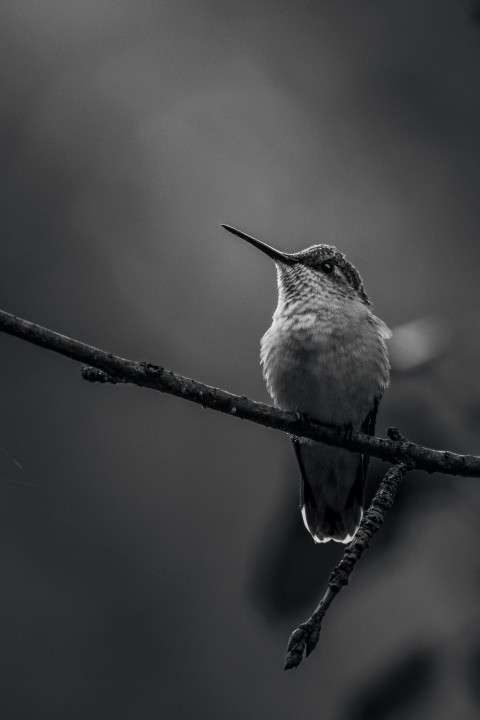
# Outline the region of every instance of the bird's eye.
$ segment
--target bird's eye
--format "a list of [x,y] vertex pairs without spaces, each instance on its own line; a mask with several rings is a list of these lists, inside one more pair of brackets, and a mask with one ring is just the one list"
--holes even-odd
[[334,270],[334,263],[330,260],[326,260],[321,264],[320,269],[326,274],[331,274]]

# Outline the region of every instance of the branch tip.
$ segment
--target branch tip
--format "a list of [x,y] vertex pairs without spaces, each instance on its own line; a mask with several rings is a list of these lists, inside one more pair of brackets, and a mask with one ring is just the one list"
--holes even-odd
[[287,651],[284,666],[284,670],[292,669],[298,667],[302,661],[304,656],[307,657],[313,652],[319,640],[321,625],[321,616],[319,617],[314,613],[310,619],[301,625],[292,633],[287,646]]

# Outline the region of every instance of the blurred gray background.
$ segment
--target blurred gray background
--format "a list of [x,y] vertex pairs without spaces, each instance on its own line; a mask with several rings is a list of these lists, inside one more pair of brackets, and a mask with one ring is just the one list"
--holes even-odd
[[[336,245],[359,268],[378,314],[392,327],[402,326],[392,350],[394,374],[378,420],[379,434],[391,423],[415,441],[460,452],[480,453],[479,331],[480,127],[480,12],[474,4],[452,0],[334,0],[199,2],[132,0],[9,0],[0,9],[2,227],[0,308],[128,358],[151,361],[208,383],[265,401],[267,397],[258,362],[259,342],[276,303],[275,270],[267,259],[218,228],[225,221],[290,252],[320,241]],[[314,545],[302,526],[298,510],[298,473],[287,436],[134,387],[105,387],[84,383],[77,364],[7,336],[1,336],[0,413],[0,714],[6,719],[295,718],[355,719],[480,717],[479,480],[420,475],[406,478],[393,513],[325,619],[318,650],[297,672],[283,673],[283,655],[289,633],[310,614],[341,548]],[[419,361],[408,358],[422,342],[426,351]],[[373,464],[372,487],[385,466]]]

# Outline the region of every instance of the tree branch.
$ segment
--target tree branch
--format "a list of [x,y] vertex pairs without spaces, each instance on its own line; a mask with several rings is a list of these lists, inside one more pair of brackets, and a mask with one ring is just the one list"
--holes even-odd
[[399,483],[409,469],[414,469],[480,478],[480,456],[462,455],[426,448],[407,441],[394,427],[388,430],[389,440],[357,433],[347,434],[342,429],[323,425],[298,413],[287,412],[204,384],[176,374],[156,365],[124,359],[4,312],[0,310],[0,330],[32,343],[86,364],[82,369],[83,378],[91,382],[112,383],[128,383],[174,395],[227,414],[295,435],[377,457],[393,464],[381,483],[369,509],[365,514],[353,541],[346,548],[342,559],[330,576],[327,590],[312,616],[295,630],[289,640],[285,665],[286,669],[297,667],[304,657],[312,652],[318,642],[322,619],[337,593],[348,581],[355,565],[367,547],[371,538],[383,522],[386,510],[391,506]]
[[153,364],[124,359],[17,317],[0,310],[0,331],[7,333],[93,367],[101,373],[88,368],[83,370],[83,377],[91,381],[118,383],[130,383],[146,388],[171,394],[223,413],[288,433],[332,445],[342,447],[350,451],[365,453],[391,463],[405,462],[420,470],[472,477],[480,477],[480,457],[435,450],[423,447],[402,438],[394,441],[353,432],[349,437],[337,428],[323,425],[302,415],[284,411],[248,398],[230,393],[179,375]]
[[344,585],[348,584],[352,572],[356,564],[369,545],[371,538],[383,524],[386,512],[392,506],[399,484],[409,469],[406,464],[398,464],[391,467],[382,480],[369,508],[365,513],[353,540],[346,548],[342,558],[330,575],[327,589],[314,612],[308,620],[300,625],[292,634],[288,643],[285,664],[285,669],[297,668],[304,656],[308,657],[318,643],[323,618],[333,600]]

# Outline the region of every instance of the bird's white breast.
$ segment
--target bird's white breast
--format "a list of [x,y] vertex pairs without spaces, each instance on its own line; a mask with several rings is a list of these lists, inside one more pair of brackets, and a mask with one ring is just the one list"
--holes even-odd
[[278,307],[271,326],[261,340],[261,360],[268,389],[275,403],[284,409],[306,413],[322,422],[338,425],[351,424],[358,429],[377,398],[381,397],[388,382],[389,366],[384,339],[389,336],[389,331],[382,321],[375,317],[367,306],[360,302],[351,303],[346,311],[345,305],[331,300],[330,304],[304,311],[301,303]]

